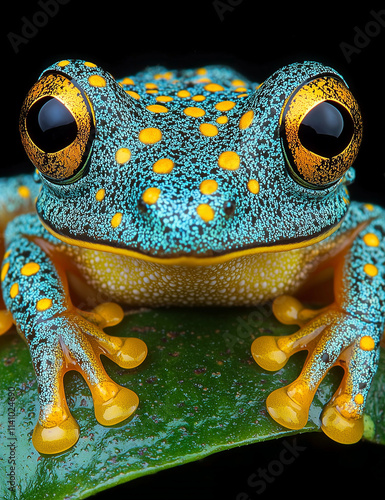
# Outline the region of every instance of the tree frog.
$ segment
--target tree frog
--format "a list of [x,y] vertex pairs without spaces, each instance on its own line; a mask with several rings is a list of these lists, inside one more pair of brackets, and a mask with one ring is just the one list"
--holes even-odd
[[[103,425],[115,425],[134,413],[139,403],[138,394],[109,378],[99,358],[102,353],[127,370],[141,365],[148,351],[141,339],[108,336],[103,329],[121,321],[124,307],[199,306],[252,306],[273,300],[273,312],[281,322],[300,326],[294,335],[257,337],[250,346],[256,370],[279,370],[294,352],[309,351],[300,377],[269,395],[265,404],[272,418],[289,429],[301,429],[307,422],[310,404],[321,381],[331,366],[342,365],[345,374],[336,393],[320,415],[320,426],[331,439],[350,444],[362,438],[364,405],[378,361],[385,316],[385,210],[370,203],[350,203],[347,186],[354,178],[353,164],[359,149],[362,133],[360,108],[343,78],[336,71],[317,62],[296,63],[281,68],[259,85],[223,65],[173,71],[153,66],[135,75],[117,80],[95,64],[80,60],[62,60],[46,69],[28,93],[21,110],[20,129],[23,146],[36,171],[32,174],[1,180],[1,216],[5,245],[0,279],[5,307],[0,316],[0,329],[3,334],[14,323],[29,348],[38,383],[40,414],[31,440],[41,454],[59,453],[73,446],[79,438],[79,426],[69,411],[63,387],[63,374],[72,369],[81,373],[91,390],[96,418]],[[320,290],[328,278],[334,284],[329,305],[318,310],[306,308],[300,300],[299,291]]]

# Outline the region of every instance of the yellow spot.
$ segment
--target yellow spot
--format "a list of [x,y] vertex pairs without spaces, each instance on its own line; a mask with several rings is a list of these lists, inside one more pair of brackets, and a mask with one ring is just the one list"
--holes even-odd
[[97,201],[102,201],[104,199],[105,195],[105,189],[101,188],[103,189],[100,189],[96,192],[95,197]]
[[11,250],[8,250],[4,255],[3,259],[4,257],[4,259],[9,257],[10,253],[11,255]]
[[102,76],[98,75],[91,75],[88,79],[89,84],[95,87],[105,87],[106,85],[106,81]]
[[355,402],[360,405],[363,404],[364,400],[364,396],[363,398],[362,394],[357,394],[354,399]]
[[122,165],[130,160],[131,156],[131,153],[129,149],[127,148],[120,148],[116,151],[115,156],[115,160],[121,165]]
[[134,85],[134,81],[130,78],[129,77],[125,77],[122,81],[121,83],[125,85]]
[[153,83],[146,83],[145,86],[146,89],[153,90],[158,89],[158,88],[157,84]]
[[24,265],[21,270],[21,274],[25,276],[29,276],[34,275],[40,270],[40,266],[39,264],[34,262],[31,262]]
[[237,153],[232,151],[227,151],[220,154],[218,161],[219,166],[225,169],[230,170],[235,170],[239,168],[240,164],[240,159]]
[[164,113],[168,112],[168,108],[162,105],[153,104],[153,105],[146,106],[148,110],[154,113]]
[[30,192],[29,188],[23,185],[18,187],[17,191],[20,197],[21,196],[23,198],[28,198],[30,196]]
[[120,225],[122,218],[122,213],[117,212],[112,218],[111,221],[111,226],[114,228],[118,227]]
[[140,99],[140,95],[136,92],[134,91],[126,91],[126,93],[135,99],[139,100]]
[[345,204],[349,204],[350,203],[348,199],[344,196],[342,197]]
[[200,76],[207,74],[207,69],[203,67],[202,68],[198,68],[196,71],[197,76],[198,75],[202,75]]
[[10,296],[11,298],[15,298],[18,295],[19,291],[19,287],[18,283],[15,283],[11,286],[10,291]]
[[375,343],[372,337],[368,336],[363,336],[360,340],[360,348],[365,351],[372,351],[375,347]]
[[162,96],[157,96],[156,99],[158,102],[169,102],[173,100],[173,97],[164,95],[160,95]]
[[247,93],[243,93],[241,95],[240,93],[237,97],[239,98],[246,97],[249,95]]
[[167,80],[170,80],[173,76],[173,72],[171,71],[167,71],[169,72],[165,72],[163,75],[163,78]]
[[244,86],[245,84],[244,80],[236,79],[231,82],[231,84],[234,86]]
[[48,298],[42,298],[44,299],[40,299],[36,304],[36,309],[39,311],[44,311],[52,307],[52,300]]
[[64,67],[68,65],[69,63],[70,65],[70,61],[66,60],[63,60],[59,62],[56,64],[60,67]]
[[161,192],[160,188],[152,187],[147,189],[146,189],[142,195],[142,200],[146,203],[151,205],[156,203],[158,199]]
[[221,85],[214,83],[209,83],[203,88],[206,90],[211,92],[215,92],[224,90],[224,89]]
[[214,217],[215,213],[211,206],[207,204],[200,204],[196,209],[199,216],[206,222],[207,222],[211,221]]
[[373,205],[368,203],[369,204],[365,204],[364,206],[367,210],[372,211],[373,211],[374,207]]
[[215,105],[216,109],[220,111],[228,111],[232,109],[235,105],[235,102],[231,101],[221,101]]
[[201,102],[205,100],[206,98],[205,96],[201,95],[196,95],[192,97],[192,101],[193,100],[197,102]]
[[372,277],[376,276],[378,274],[378,270],[376,266],[372,264],[365,264],[364,269],[365,273],[368,275]]
[[258,194],[259,192],[259,183],[258,181],[254,179],[250,179],[247,184],[247,187],[250,192],[254,194]]
[[250,110],[243,114],[243,115],[240,120],[239,124],[239,128],[243,130],[244,129],[248,128],[251,124],[254,118],[254,111],[252,110]]
[[91,62],[84,62],[84,65],[87,67],[95,68],[96,66],[97,65]]
[[147,90],[146,93],[149,94],[155,94],[159,92],[159,90],[157,89],[149,89],[151,90]]
[[218,186],[218,184],[215,180],[211,179],[207,179],[207,180],[202,181],[199,188],[201,193],[207,195],[209,195],[213,193],[217,190]]
[[184,113],[188,116],[195,117],[200,117],[205,115],[205,111],[201,108],[197,107],[188,107],[184,109]]
[[4,264],[1,271],[1,281],[4,281],[5,278],[10,266],[10,263],[8,262]]
[[216,121],[219,124],[224,124],[228,122],[228,117],[226,116],[221,116],[217,118]]
[[139,135],[139,139],[142,143],[149,144],[153,144],[160,141],[162,139],[162,135],[161,131],[157,128],[146,128],[141,131]]
[[173,161],[167,158],[163,158],[156,161],[153,166],[153,171],[156,173],[162,174],[166,174],[171,172],[174,166],[174,165]]
[[380,242],[378,238],[375,234],[371,233],[368,233],[364,235],[363,239],[366,245],[368,246],[375,247],[379,246]]
[[206,77],[202,77],[198,79],[194,82],[197,83],[207,83],[211,82],[211,79]]
[[204,123],[200,125],[200,131],[203,135],[211,137],[216,136],[218,133],[218,128],[214,125],[208,123]]
[[177,96],[181,98],[189,97],[191,95],[189,91],[185,90],[180,90],[179,92],[178,90]]
[[246,92],[247,90],[247,88],[245,87],[237,87],[237,88],[233,90],[236,92]]

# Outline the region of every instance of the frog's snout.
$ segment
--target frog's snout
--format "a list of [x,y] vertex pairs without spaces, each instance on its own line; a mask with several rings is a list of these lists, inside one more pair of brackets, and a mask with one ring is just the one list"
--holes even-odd
[[173,190],[166,187],[149,187],[144,189],[138,199],[138,208],[142,215],[149,215],[161,221],[165,227],[178,226],[187,221],[191,223],[200,225],[204,224],[213,226],[219,224],[221,220],[224,222],[235,215],[237,207],[236,201],[225,193],[221,193],[218,189],[218,183],[214,180],[211,179],[207,180],[203,180],[195,193],[193,189],[178,193]]

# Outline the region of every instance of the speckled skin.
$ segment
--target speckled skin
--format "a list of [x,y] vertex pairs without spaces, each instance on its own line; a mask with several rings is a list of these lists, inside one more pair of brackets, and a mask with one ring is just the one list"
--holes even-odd
[[[69,412],[62,388],[62,375],[71,368],[83,373],[93,393],[96,413],[113,398],[119,398],[120,421],[133,412],[137,401],[124,405],[123,389],[108,378],[98,358],[102,351],[125,367],[136,366],[145,358],[145,347],[134,344],[126,347],[135,351],[136,364],[122,363],[122,340],[106,336],[101,329],[111,323],[99,312],[88,313],[72,305],[68,281],[89,309],[105,300],[128,306],[199,305],[255,305],[285,294],[293,295],[317,270],[334,267],[335,302],[322,311],[310,312],[297,303],[276,302],[275,313],[283,322],[294,309],[298,315],[292,321],[302,327],[294,336],[281,339],[264,338],[251,346],[254,359],[265,369],[279,369],[293,352],[307,348],[311,353],[299,378],[279,394],[273,393],[267,403],[271,416],[286,427],[299,428],[306,424],[308,409],[320,381],[331,366],[341,364],[347,374],[322,416],[322,430],[340,442],[354,442],[362,436],[362,413],[378,359],[385,314],[384,211],[378,206],[350,203],[346,186],[355,177],[351,167],[336,184],[316,190],[297,182],[289,172],[280,140],[280,116],[289,96],[306,81],[323,74],[339,76],[332,69],[313,62],[290,65],[276,72],[259,87],[224,66],[170,72],[162,68],[152,68],[119,82],[101,68],[83,61],[62,61],[47,69],[75,80],[86,96],[93,112],[95,131],[91,153],[82,171],[76,177],[53,182],[40,174],[41,188],[36,202],[37,214],[20,215],[6,227],[2,281],[3,299],[18,329],[28,343],[39,384],[41,412],[34,439],[35,446],[43,453],[55,453],[74,445],[79,434]],[[29,212],[38,187],[29,175],[3,182],[4,221],[21,212]],[[65,429],[69,439],[43,437],[48,429]],[[100,417],[101,424],[112,423]]]

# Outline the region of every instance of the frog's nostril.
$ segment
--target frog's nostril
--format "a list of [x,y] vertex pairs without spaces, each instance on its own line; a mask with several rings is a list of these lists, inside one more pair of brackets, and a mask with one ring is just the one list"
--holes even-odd
[[225,202],[223,206],[224,211],[227,216],[231,216],[234,214],[236,206],[236,204],[234,201],[230,200],[229,200]]
[[139,198],[137,206],[140,211],[146,213],[148,209],[148,205],[144,202],[142,198]]

